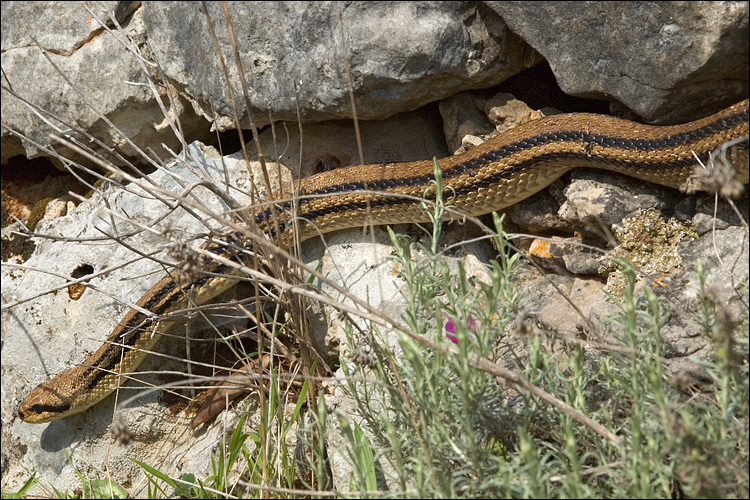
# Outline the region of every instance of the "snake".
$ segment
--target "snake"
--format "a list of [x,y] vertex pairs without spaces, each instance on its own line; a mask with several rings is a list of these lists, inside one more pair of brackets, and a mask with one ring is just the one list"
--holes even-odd
[[[656,127],[600,114],[574,113],[552,115],[514,127],[465,152],[438,160],[442,177],[444,200],[452,210],[444,217],[457,218],[456,214],[477,216],[504,209],[536,193],[575,167],[591,167],[612,171],[672,188],[682,189],[701,161],[705,163],[712,152],[729,141],[739,142],[734,162],[736,181],[748,184],[748,98],[717,113],[688,123]],[[168,274],[149,289],[115,327],[104,344],[79,365],[67,369],[35,387],[21,402],[16,413],[26,423],[45,423],[82,412],[104,399],[124,382],[176,320],[170,313],[205,303],[236,284],[242,278],[236,270],[219,259],[204,258],[200,260],[201,273],[187,280]],[[250,217],[257,230],[281,247],[340,229],[364,226],[424,222],[429,219],[419,200],[428,197],[436,175],[433,159],[408,162],[355,165],[321,172],[300,180],[295,204],[288,200],[256,209]],[[211,239],[202,245],[203,251],[238,261],[253,245],[236,232],[218,240]]]

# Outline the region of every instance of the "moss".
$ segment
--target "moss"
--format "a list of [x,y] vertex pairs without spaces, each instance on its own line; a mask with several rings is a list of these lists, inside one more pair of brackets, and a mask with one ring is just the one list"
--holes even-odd
[[90,199],[94,193],[100,190],[106,181],[106,179],[114,177],[114,172],[107,172],[105,175],[105,179],[101,178],[95,181],[93,185],[93,189],[88,190],[84,196],[86,199]]
[[35,203],[28,218],[26,225],[31,231],[35,230],[36,226],[43,218],[46,212],[46,208],[49,203],[54,200],[54,198],[48,197],[42,199]]
[[[623,220],[622,225],[613,228],[619,244],[611,252],[612,256],[624,258],[633,264],[637,270],[639,277],[652,276],[651,285],[655,287],[667,286],[664,278],[671,270],[681,267],[682,259],[677,250],[677,244],[686,239],[694,240],[698,236],[692,225],[673,218],[665,221],[656,209],[648,209],[633,217]],[[627,280],[621,270],[605,267],[601,271],[611,271],[608,276],[606,290],[612,294],[615,299],[620,299]]]

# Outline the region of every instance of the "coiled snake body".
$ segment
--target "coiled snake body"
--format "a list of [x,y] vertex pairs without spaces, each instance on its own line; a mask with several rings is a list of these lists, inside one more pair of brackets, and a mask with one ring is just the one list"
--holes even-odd
[[[655,127],[600,115],[586,114],[561,114],[528,123],[499,135],[467,152],[440,160],[446,199],[456,211],[469,215],[480,215],[507,207],[541,190],[570,169],[577,167],[594,167],[613,171],[673,188],[683,187],[696,164],[694,153],[704,161],[710,152],[728,141],[744,137],[735,166],[739,182],[748,183],[747,137],[748,133],[748,99],[710,116],[682,125]],[[414,200],[423,196],[434,177],[432,160],[413,162],[354,166],[323,172],[302,180],[296,220],[302,221],[293,226],[278,222],[276,215],[289,211],[289,204],[255,213],[257,226],[283,248],[289,245],[294,234],[302,241],[315,235],[366,224],[393,224],[424,221],[426,216]],[[125,375],[135,370],[160,337],[173,323],[168,320],[153,321],[143,312],[132,308],[115,328],[103,345],[80,365],[68,369],[36,387],[19,405],[18,414],[24,422],[41,423],[62,418],[82,411],[102,400],[126,379]],[[208,261],[204,270],[208,273],[188,282],[181,282],[168,276],[159,281],[136,303],[140,308],[162,317],[193,304],[203,304],[237,283],[240,278],[231,276],[233,270],[220,262]],[[236,257],[238,246],[247,246],[239,236],[230,236],[223,242],[210,241],[202,246],[205,250],[231,259]]]

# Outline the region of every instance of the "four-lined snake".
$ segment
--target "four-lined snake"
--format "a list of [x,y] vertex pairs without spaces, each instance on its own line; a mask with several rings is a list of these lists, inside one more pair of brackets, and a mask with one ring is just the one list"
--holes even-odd
[[[573,167],[594,167],[613,171],[673,188],[683,187],[696,164],[694,153],[703,160],[714,150],[729,140],[745,137],[735,164],[738,181],[748,183],[747,137],[748,133],[748,99],[705,118],[681,125],[657,127],[595,114],[559,114],[524,124],[498,136],[464,153],[439,160],[446,198],[455,211],[468,215],[480,215],[505,208],[543,189]],[[131,309],[119,323],[103,345],[80,365],[68,369],[36,387],[19,405],[18,414],[24,422],[41,423],[62,418],[82,411],[99,402],[126,380],[124,376],[135,370],[160,337],[174,323],[168,319],[152,321],[152,315],[162,318],[177,310],[204,303],[236,284],[238,280],[231,267],[211,259],[204,259],[202,272],[197,279],[181,282],[168,276],[159,281],[136,303],[140,310]],[[425,221],[427,217],[416,200],[423,197],[434,178],[433,160],[352,166],[319,173],[301,181],[294,226],[289,223],[291,204],[285,203],[255,214],[256,226],[282,247],[288,246],[295,235],[301,241],[319,234],[367,224],[394,224]],[[249,243],[242,237],[234,234],[219,242],[211,240],[202,249],[234,260]]]

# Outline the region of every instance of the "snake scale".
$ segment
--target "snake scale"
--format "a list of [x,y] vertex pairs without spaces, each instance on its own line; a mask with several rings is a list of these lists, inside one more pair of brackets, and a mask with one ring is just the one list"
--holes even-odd
[[[524,124],[497,136],[469,151],[440,160],[446,199],[457,212],[476,216],[505,208],[541,190],[570,169],[577,167],[593,167],[613,171],[673,188],[683,187],[696,164],[694,153],[703,160],[715,149],[730,140],[744,138],[735,165],[737,181],[748,183],[748,99],[719,112],[686,124],[656,127],[601,115],[580,113],[555,115]],[[154,285],[137,303],[141,310],[131,309],[117,325],[104,344],[80,365],[67,369],[33,389],[18,407],[18,415],[24,422],[41,423],[56,420],[85,410],[103,399],[118,387],[138,366],[160,337],[173,324],[168,314],[192,305],[203,304],[237,283],[240,278],[226,265],[211,259],[203,259],[204,272],[186,283],[168,276]],[[290,202],[254,213],[258,229],[282,247],[288,247],[295,235],[302,241],[316,235],[366,224],[393,224],[425,221],[426,216],[414,200],[423,196],[434,178],[433,161],[423,161],[352,166],[319,173],[301,181],[295,226],[282,221],[290,220]],[[210,240],[202,246],[204,250],[232,259],[248,244],[239,236],[231,235],[222,241]]]

